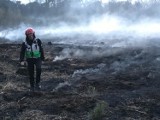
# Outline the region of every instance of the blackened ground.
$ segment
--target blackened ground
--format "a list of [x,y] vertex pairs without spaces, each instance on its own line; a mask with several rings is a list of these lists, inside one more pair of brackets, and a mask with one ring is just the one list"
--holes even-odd
[[[1,44],[0,49],[1,52],[0,57],[0,119],[14,119],[25,120],[29,119],[50,120],[85,120],[93,118],[93,110],[95,110],[98,103],[105,103],[106,105],[104,109],[97,119],[110,120],[131,120],[135,119],[146,120],[156,120],[160,119],[160,71],[160,48],[155,46],[149,47],[107,48],[103,47],[79,46],[59,44],[44,44],[46,59],[42,66],[42,80],[41,84],[42,88],[41,92],[30,93],[28,90],[29,88],[29,82],[26,69],[25,67],[19,66],[18,58],[19,59],[20,44]],[[55,61],[52,61],[57,57],[62,57],[63,59]],[[81,52],[80,55],[74,54],[75,51]],[[85,53],[90,54],[91,55],[86,55]],[[94,54],[96,52],[99,54]]]

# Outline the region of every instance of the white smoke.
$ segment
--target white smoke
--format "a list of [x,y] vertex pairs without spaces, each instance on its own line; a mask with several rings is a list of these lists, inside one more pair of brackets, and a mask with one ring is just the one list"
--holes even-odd
[[91,68],[83,70],[82,69],[74,71],[73,75],[72,73],[72,78],[77,78],[82,76],[83,75],[90,74],[94,75],[92,74],[97,74],[97,73],[101,74],[101,70],[102,72],[105,68],[106,70],[106,64],[102,63],[100,64],[98,64],[95,68]]
[[[59,27],[55,27],[55,25],[34,27],[37,36],[43,39],[51,39],[55,37],[60,38],[67,38],[65,39],[60,39],[55,42],[66,43],[74,43],[72,44],[79,43],[85,43],[91,42],[91,41],[95,43],[100,41],[101,42],[107,42],[107,40],[121,39],[125,39],[127,38],[128,40],[133,39],[137,40],[138,39],[155,38],[160,37],[160,20],[144,19],[135,23],[131,23],[131,22],[126,20],[126,19],[115,16],[108,15],[104,15],[103,17],[97,18],[92,19],[89,24],[82,24],[75,26],[70,26],[66,24],[60,24],[60,26]],[[12,28],[0,31],[0,37],[1,37],[14,41],[21,39],[24,39],[24,31],[27,27],[31,27],[28,25],[22,24],[16,28]],[[79,37],[83,37],[79,39]]]
[[[74,43],[72,44],[79,43],[85,43],[85,44],[89,42],[90,43],[91,41],[97,43],[100,41],[105,43],[107,39],[111,40],[118,39],[125,39],[127,38],[128,40],[133,39],[142,39],[151,38],[160,37],[159,33],[160,31],[160,20],[144,19],[141,20],[133,23],[132,22],[120,17],[109,15],[105,15],[99,18],[94,18],[88,23],[90,24],[82,24],[75,26],[71,26],[64,24],[56,28],[53,26],[38,28],[37,27],[37,31],[38,35],[45,39],[46,38],[48,37],[48,39],[53,37],[64,38],[68,38],[59,41],[57,42],[66,43]],[[79,39],[80,36],[80,41]]]
[[[103,45],[109,46],[112,47],[119,47],[139,45],[145,45],[148,41],[150,39],[156,38],[160,38],[160,20],[157,18],[150,18],[145,17],[145,15],[140,16],[140,13],[131,15],[135,11],[127,11],[126,9],[122,8],[118,7],[120,8],[114,9],[118,11],[116,13],[124,14],[121,16],[116,15],[118,14],[113,14],[107,13],[100,16],[96,16],[96,15],[88,20],[83,19],[79,21],[79,23],[72,25],[61,21],[57,22],[59,18],[41,18],[43,22],[47,22],[45,26],[33,26],[33,27],[34,28],[36,32],[36,36],[44,41],[49,40],[55,43],[71,44],[90,45],[95,45],[103,43]],[[26,28],[31,27],[30,25],[22,24],[15,28],[11,28],[7,29],[4,30],[0,29],[0,38],[3,38],[8,39],[12,41],[20,40],[24,40],[25,38],[24,32]],[[73,4],[71,8],[70,9],[71,12],[67,13],[70,17],[69,21],[70,20],[72,19],[73,11],[78,9],[75,8],[74,1]],[[73,17],[79,20],[81,18],[80,14]],[[92,0],[85,0],[82,2],[89,2],[87,3],[94,2],[93,0]],[[146,12],[147,15],[148,9],[143,10],[145,11],[141,10],[139,11],[143,13],[142,14]],[[107,0],[104,0],[103,3],[107,3]],[[128,18],[128,15],[133,16],[130,18]],[[158,8],[153,9],[157,11]],[[135,2],[137,0],[132,0],[132,2],[134,1]],[[82,8],[80,5],[77,7]],[[117,2],[120,0],[116,0]],[[144,0],[140,1],[144,2]],[[55,59],[59,59],[61,58],[57,58]],[[121,0],[124,1],[126,0]]]
[[24,34],[27,27],[28,26],[30,25],[26,25],[22,23],[23,24],[21,24],[18,26],[14,28],[11,28],[0,31],[0,38],[4,38],[12,41],[23,40],[24,38]]
[[99,57],[114,55],[123,51],[123,48],[117,47],[118,48],[114,48],[107,46],[103,46],[103,45],[99,47],[94,46],[96,47],[85,46],[87,47],[84,46],[84,47],[80,49],[81,48],[64,48],[59,54],[59,55],[54,58],[53,62],[60,61],[58,60],[70,59],[74,59],[72,58],[79,59],[86,59],[90,60],[96,58],[101,58]]
[[71,86],[71,85],[67,80],[66,82],[60,83],[52,90],[53,92],[57,91],[62,88],[67,86]]

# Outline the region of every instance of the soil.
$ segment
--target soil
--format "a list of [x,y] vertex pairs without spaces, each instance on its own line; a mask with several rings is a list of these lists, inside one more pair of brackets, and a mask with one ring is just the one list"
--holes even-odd
[[80,46],[61,44],[44,43],[44,49],[46,58],[42,65],[41,86],[41,91],[29,92],[29,80],[26,66],[19,66],[19,54],[21,45],[17,43],[2,43],[0,46],[1,55],[0,53],[0,120],[11,120],[86,120],[90,119],[97,120],[159,120],[160,118],[160,64],[160,47],[156,46],[136,47],[114,47]]

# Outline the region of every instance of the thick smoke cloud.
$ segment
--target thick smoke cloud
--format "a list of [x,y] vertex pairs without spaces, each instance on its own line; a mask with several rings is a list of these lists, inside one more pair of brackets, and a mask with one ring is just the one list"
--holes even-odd
[[[78,17],[76,19],[80,19],[78,23],[74,24],[70,24],[65,22],[65,19],[62,23],[57,17],[57,21],[53,20],[52,22],[52,19],[48,22],[47,18],[41,18],[39,19],[43,19],[44,23],[46,20],[46,25],[37,26],[33,26],[36,32],[36,36],[40,38],[45,41],[49,40],[55,43],[71,44],[90,45],[105,45],[113,47],[118,47],[132,45],[132,46],[137,45],[142,45],[147,44],[148,40],[156,38],[156,39],[160,37],[160,19],[157,17],[151,17],[147,16],[148,12],[145,12],[144,9],[146,7],[141,8],[141,15],[137,14],[134,13],[135,9],[132,11],[127,11],[123,7],[119,7],[116,12],[114,14],[106,13],[100,16],[101,15],[95,15],[86,20],[84,19],[85,17],[81,13],[79,17],[78,15],[73,17]],[[15,28],[11,28],[3,30],[0,31],[0,37],[8,39],[12,41],[22,40],[26,39],[25,38],[24,32],[27,27],[32,27],[32,25],[27,25],[24,23]],[[68,12],[68,16],[72,17],[72,13],[75,9],[78,10],[82,8],[84,4],[82,5],[77,5],[80,7],[75,7],[74,3],[73,3],[70,8],[70,12]],[[157,7],[156,6],[155,9],[154,8],[149,11],[153,12],[157,11]],[[149,8],[145,3],[144,6],[145,6]],[[86,5],[89,4],[88,2]]]
[[[123,40],[127,40],[134,43],[134,39],[137,43],[137,41],[141,42],[142,38],[145,43],[145,39],[158,38],[160,37],[160,20],[149,19],[145,19],[132,23],[129,22],[131,21],[127,21],[123,18],[118,17],[109,15],[104,15],[103,17],[97,18],[92,19],[88,24],[82,24],[70,26],[64,23],[57,27],[54,27],[54,24],[53,24],[49,26],[40,26],[34,27],[37,37],[39,37],[45,40],[48,39],[53,40],[53,42],[65,43],[69,43],[73,44],[77,43],[82,44],[86,44],[86,43],[90,44],[94,44],[103,42],[104,43],[113,45],[118,39],[120,43]],[[22,24],[16,28],[12,28],[0,31],[0,36],[13,41],[19,40],[23,40],[25,36],[24,37],[24,32],[27,27],[29,27],[29,25]]]

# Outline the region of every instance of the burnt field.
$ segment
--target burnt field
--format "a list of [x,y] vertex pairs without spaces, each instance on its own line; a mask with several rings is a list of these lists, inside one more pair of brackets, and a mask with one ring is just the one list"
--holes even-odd
[[28,91],[29,87],[29,83],[26,68],[19,65],[18,59],[19,59],[20,44],[9,44],[0,44],[0,119],[15,120],[87,120],[91,119],[96,120],[159,120],[160,118],[160,46],[149,45],[144,47],[106,47],[102,45],[101,47],[94,46],[78,46],[62,44],[53,44],[45,43],[44,45],[45,55],[46,59],[42,66],[42,82],[41,80],[42,91],[40,92],[31,93]]

